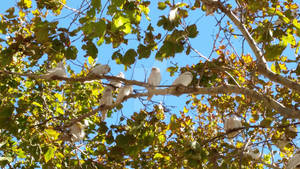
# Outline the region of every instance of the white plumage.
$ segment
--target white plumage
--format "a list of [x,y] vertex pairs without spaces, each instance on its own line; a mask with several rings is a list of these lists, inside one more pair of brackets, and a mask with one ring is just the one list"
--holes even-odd
[[[117,81],[113,80],[109,83],[116,88],[120,88],[122,84],[121,81]],[[125,76],[123,72],[122,72],[121,72],[115,77],[123,78],[124,80]]]
[[257,148],[255,149],[248,149],[245,154],[246,155],[250,156],[252,159],[257,160],[260,158],[261,154]]
[[[113,100],[112,89],[109,85],[103,92],[102,99],[101,97],[100,104],[102,105],[111,106],[113,104]],[[107,110],[103,110],[102,113],[102,120],[105,120],[107,112]]]
[[94,66],[88,74],[88,76],[93,75],[103,75],[108,73],[109,71],[110,73],[110,69],[109,65],[106,65],[96,64],[95,67]]
[[49,79],[53,79],[55,77],[66,77],[66,70],[63,62],[59,62],[57,66],[57,67],[51,69],[47,71],[48,72],[44,75],[41,75],[42,78]]
[[173,86],[175,87],[171,87],[171,93],[174,95],[178,96],[181,95],[177,93],[180,93],[180,86],[185,86],[185,87],[189,85],[192,81],[193,77],[192,73],[187,71],[188,72],[185,72],[179,75],[172,84],[172,86]]
[[238,117],[234,116],[232,116],[230,117],[226,119],[225,118],[225,122],[224,127],[226,132],[229,132],[231,133],[228,133],[228,138],[232,138],[236,136],[238,133],[239,135],[239,131],[230,132],[230,131],[231,131],[238,128],[242,127],[242,125],[241,121]]
[[193,76],[191,72],[187,71],[188,72],[185,72],[179,75],[172,84],[173,86],[176,85],[182,85],[186,87],[187,86],[192,82]]
[[151,95],[152,90],[156,88],[153,86],[155,86],[159,85],[161,80],[161,76],[160,69],[156,67],[153,67],[150,74],[148,78],[148,84],[151,86],[146,89],[148,89],[149,95],[147,99],[150,100],[151,100],[151,99],[153,95],[152,93]]
[[178,8],[177,7],[172,9],[171,9],[169,13],[168,20],[169,18],[169,21],[173,22],[176,18],[177,16]]
[[119,93],[116,100],[117,103],[121,102],[125,96],[127,96],[132,93],[133,93],[133,88],[130,84],[129,86],[124,86],[119,89]]
[[297,151],[292,158],[290,158],[287,164],[287,165],[286,169],[300,169],[300,150],[297,150]]
[[85,135],[84,129],[84,125],[83,125],[79,122],[77,122],[70,127],[71,140],[72,142],[76,142],[84,139]]

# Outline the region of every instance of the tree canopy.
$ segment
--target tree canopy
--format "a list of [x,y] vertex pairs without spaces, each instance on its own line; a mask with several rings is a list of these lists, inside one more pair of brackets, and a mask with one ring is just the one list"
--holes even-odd
[[[286,168],[294,168],[290,162],[299,147],[300,139],[298,130],[300,125],[300,71],[299,38],[300,34],[299,7],[296,0],[201,0],[179,1],[162,0],[158,1],[134,0],[82,0],[77,2],[61,0],[19,0],[0,15],[0,167],[5,168],[180,168]],[[165,69],[160,69],[160,72],[168,72],[169,78],[175,78],[186,71],[193,75],[190,83],[181,85],[177,82],[160,83],[156,82],[150,83],[110,73],[113,64],[121,65],[124,72],[134,72],[135,63],[146,62],[152,59],[162,62],[170,61]],[[204,55],[197,43],[201,41],[209,41],[200,30],[212,29],[201,21],[208,20],[213,24],[212,39],[207,46],[209,55]],[[143,106],[130,116],[118,115],[128,101],[132,99],[139,100]],[[100,58],[102,46],[109,49],[109,67],[98,70],[95,66],[97,58],[103,66],[105,62]],[[180,100],[181,110],[154,99],[157,95]],[[117,123],[108,122],[112,117]],[[153,95],[149,102],[146,97]],[[146,67],[147,71],[151,72],[151,67]],[[182,78],[185,83],[189,80]]]

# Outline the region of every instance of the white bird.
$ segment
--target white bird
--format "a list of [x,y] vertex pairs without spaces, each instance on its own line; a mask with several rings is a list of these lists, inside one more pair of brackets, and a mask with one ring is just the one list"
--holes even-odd
[[[121,81],[117,81],[113,80],[109,83],[114,87],[116,88],[120,88],[122,85]],[[124,80],[125,76],[123,72],[122,72],[121,72],[115,77],[123,78]]]
[[286,169],[300,169],[300,151],[298,148],[297,152],[293,155],[294,156],[290,158],[287,164],[287,165]]
[[67,77],[66,75],[66,71],[63,61],[60,62],[56,65],[58,66],[47,71],[48,72],[44,75],[41,75],[41,78],[48,79],[52,79],[56,77]]
[[129,86],[124,86],[119,89],[119,93],[117,97],[116,102],[118,103],[122,101],[124,97],[130,95],[132,92],[133,94],[133,88],[130,84]]
[[172,9],[171,9],[169,13],[168,19],[170,19],[168,20],[172,22],[177,18],[178,14],[178,8],[176,7]]
[[153,95],[151,92],[154,91],[152,90],[156,88],[153,86],[155,86],[159,85],[161,80],[161,76],[160,69],[156,67],[153,67],[150,74],[148,78],[148,84],[151,86],[147,88],[149,93],[149,95],[147,99],[147,100],[151,100],[151,99]]
[[[113,91],[111,86],[108,86],[103,92],[102,98],[100,99],[100,103],[101,105],[110,106],[113,104],[113,98],[112,91]],[[102,112],[102,120],[105,120],[106,116],[108,110],[104,110],[100,112]]]
[[250,156],[252,159],[257,160],[260,158],[261,154],[257,148],[253,149],[247,149],[247,150],[245,154],[246,156]]
[[236,116],[232,116],[230,117],[226,119],[225,118],[225,122],[224,127],[226,132],[231,132],[229,133],[228,134],[228,138],[231,139],[238,135],[239,133],[239,131],[232,131],[232,130],[242,127],[242,124],[240,119]]
[[192,82],[193,76],[191,72],[187,71],[188,72],[185,72],[179,75],[172,84],[173,86],[178,85],[182,85],[186,87],[187,86]]
[[76,142],[84,139],[85,135],[84,128],[85,126],[79,122],[77,122],[70,127],[71,140],[72,142]]
[[172,89],[172,93],[176,95],[176,96],[180,96],[176,94],[176,93],[178,89],[176,86],[177,86],[180,85],[187,87],[192,81],[193,77],[192,73],[188,71],[186,72],[185,72],[179,75],[172,84],[172,86],[175,86],[175,87],[170,88]]
[[93,75],[103,75],[108,73],[109,72],[110,72],[111,67],[110,69],[109,65],[106,65],[96,64],[91,70],[88,74],[88,76]]

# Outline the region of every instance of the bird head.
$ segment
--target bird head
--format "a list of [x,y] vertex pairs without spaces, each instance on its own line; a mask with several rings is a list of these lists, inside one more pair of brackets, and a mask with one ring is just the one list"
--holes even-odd
[[156,67],[154,67],[153,66],[152,71],[159,72],[160,72],[160,69]]
[[120,72],[117,76],[121,78],[124,78],[125,76],[123,72]]

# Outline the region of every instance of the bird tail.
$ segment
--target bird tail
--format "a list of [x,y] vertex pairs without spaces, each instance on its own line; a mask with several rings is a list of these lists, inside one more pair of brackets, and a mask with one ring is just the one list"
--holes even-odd
[[147,100],[150,101],[153,95],[153,93],[152,93],[154,89],[155,88],[152,87],[148,88],[148,94],[149,92]]
[[101,113],[102,114],[101,119],[103,122],[106,118],[107,112],[107,110],[102,110]]

